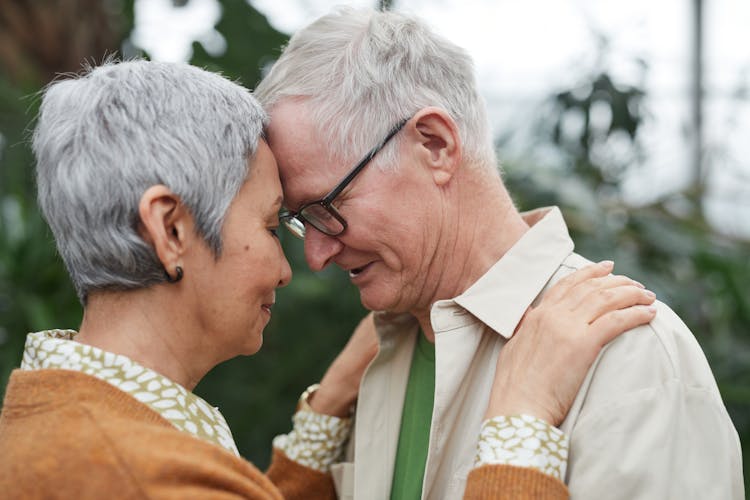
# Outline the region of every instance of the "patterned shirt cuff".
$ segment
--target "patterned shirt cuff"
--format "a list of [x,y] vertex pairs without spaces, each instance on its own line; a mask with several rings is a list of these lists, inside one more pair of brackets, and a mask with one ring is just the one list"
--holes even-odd
[[565,476],[568,456],[568,438],[562,431],[535,417],[525,415],[508,417],[502,416],[489,419],[484,422],[481,429],[474,466],[498,464],[532,467],[563,481]]
[[289,458],[300,464],[322,472],[328,472],[331,466],[341,455],[351,430],[352,422],[350,418],[340,418],[303,410],[297,412],[293,417],[293,428],[290,433],[274,437],[273,446],[283,452]]

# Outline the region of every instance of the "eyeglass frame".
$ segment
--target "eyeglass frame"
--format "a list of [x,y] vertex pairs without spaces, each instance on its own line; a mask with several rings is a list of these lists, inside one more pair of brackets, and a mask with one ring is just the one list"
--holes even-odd
[[[279,216],[280,220],[291,233],[302,240],[306,235],[305,221],[315,229],[329,236],[339,236],[347,229],[348,223],[332,204],[336,198],[357,176],[388,143],[405,125],[410,120],[406,117],[390,130],[383,140],[367,153],[363,159],[355,165],[339,183],[327,194],[323,198],[304,204],[296,211],[284,211]],[[331,216],[341,224],[342,228],[338,233],[331,231],[324,227],[320,227],[313,221],[304,217],[303,212],[311,206],[320,206]],[[292,226],[296,220],[298,227]]]

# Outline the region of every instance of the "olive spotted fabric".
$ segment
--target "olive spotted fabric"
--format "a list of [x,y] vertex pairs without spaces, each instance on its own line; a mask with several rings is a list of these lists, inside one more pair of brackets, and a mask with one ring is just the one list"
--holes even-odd
[[481,428],[475,467],[491,464],[502,464],[535,468],[563,482],[565,476],[568,454],[568,439],[562,431],[537,418],[526,415],[508,417],[504,416],[495,417],[484,422]]
[[79,371],[108,382],[148,406],[179,429],[200,438],[214,443],[239,456],[238,451],[230,430],[220,411],[180,385],[124,356],[111,353],[73,341],[77,332],[71,330],[50,330],[28,334],[21,369],[25,370],[48,369],[63,369]]
[[273,441],[273,446],[283,451],[291,459],[300,464],[322,472],[328,472],[332,464],[341,456],[345,444],[351,432],[351,419],[320,414],[310,411],[301,410],[293,416],[294,427],[290,433],[277,436]]

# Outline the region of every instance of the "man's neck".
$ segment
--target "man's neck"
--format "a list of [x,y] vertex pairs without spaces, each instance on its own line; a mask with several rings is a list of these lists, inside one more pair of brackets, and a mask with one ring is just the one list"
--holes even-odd
[[467,290],[513,247],[529,228],[514,205],[500,179],[493,176],[484,177],[480,176],[465,183],[459,205],[444,222],[444,226],[449,228],[440,244],[438,257],[432,265],[434,278],[432,285],[435,291],[429,302],[409,312],[417,318],[427,339],[434,343],[434,333],[430,319],[431,307],[438,301],[454,298]]

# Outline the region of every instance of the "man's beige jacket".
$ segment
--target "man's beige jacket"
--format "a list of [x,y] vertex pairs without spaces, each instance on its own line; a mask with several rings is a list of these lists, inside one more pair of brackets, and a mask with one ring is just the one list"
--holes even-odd
[[[561,427],[570,437],[570,452],[566,480],[573,499],[646,500],[665,499],[736,500],[745,499],[739,439],[726,410],[703,352],[687,327],[667,306],[658,302],[658,313],[652,323],[625,333],[604,349],[586,377],[572,408]],[[489,396],[498,355],[526,311],[549,285],[589,262],[577,254],[559,210],[553,207],[524,214],[532,228],[480,279],[459,297],[435,303],[430,314],[436,337],[436,379],[432,423],[422,499],[460,499],[475,456],[478,434]],[[389,499],[404,397],[418,325],[410,315],[382,315],[377,318],[380,351],[363,378],[356,416],[355,433],[344,463],[334,465],[333,473],[341,499],[380,500]]]

